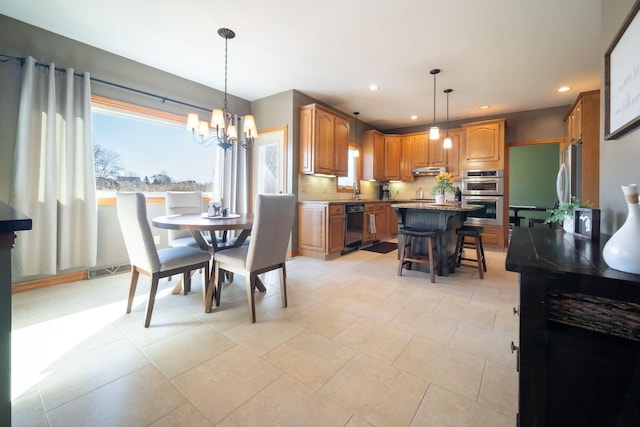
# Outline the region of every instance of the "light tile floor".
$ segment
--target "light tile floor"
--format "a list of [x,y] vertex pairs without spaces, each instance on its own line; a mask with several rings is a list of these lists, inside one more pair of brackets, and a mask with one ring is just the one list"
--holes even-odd
[[518,339],[518,318],[511,312],[518,303],[517,275],[504,271],[505,253],[487,250],[488,271],[482,281],[474,268],[462,268],[449,277],[436,277],[437,284],[430,284],[428,274],[410,271],[397,277],[397,251],[386,254],[358,251],[328,262],[298,256],[287,262],[289,307],[282,310],[276,273],[263,276],[268,292],[257,295],[257,324],[249,324],[243,279],[224,286],[221,306],[207,315],[203,309],[199,274],[194,276],[193,291],[187,296],[170,294],[175,282],[162,281],[150,328],[142,326],[148,280],[142,276],[133,312],[125,315],[128,273],[13,294],[12,378],[13,390],[13,426],[270,426],[515,426],[517,408],[516,360],[509,345]]

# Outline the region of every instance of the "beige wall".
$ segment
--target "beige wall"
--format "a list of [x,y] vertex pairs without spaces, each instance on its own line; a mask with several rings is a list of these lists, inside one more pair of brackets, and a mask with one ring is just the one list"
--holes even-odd
[[[627,215],[627,207],[624,201],[620,186],[625,184],[640,183],[640,128],[616,140],[604,141],[604,96],[601,96],[601,131],[600,154],[600,190],[601,232],[611,234],[621,227]],[[602,80],[604,83],[604,55],[634,4],[635,0],[603,0],[601,4],[601,41],[602,63]],[[604,95],[604,86],[600,89]]]

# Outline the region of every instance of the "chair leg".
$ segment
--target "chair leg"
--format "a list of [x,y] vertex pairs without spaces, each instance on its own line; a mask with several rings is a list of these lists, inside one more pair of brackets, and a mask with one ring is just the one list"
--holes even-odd
[[186,295],[190,292],[191,288],[191,272],[189,271],[185,271],[182,276],[183,276],[183,294]]
[[478,266],[479,276],[480,279],[483,279],[483,262],[481,252],[481,248],[480,243],[476,237],[475,247],[476,245],[476,254]]
[[153,273],[151,279],[151,283],[147,305],[145,321],[144,326],[147,327],[149,326],[155,302],[156,295],[159,281],[159,277],[158,273]]
[[397,275],[402,277],[402,272],[404,261],[406,242],[407,236],[402,236],[399,243],[399,247],[400,251],[399,256],[399,263]]
[[202,291],[203,303],[206,307],[207,300],[206,297],[208,292],[209,282],[209,262],[206,262],[204,268],[201,269],[202,275]]
[[287,300],[286,278],[286,270],[284,262],[280,271],[280,273],[281,293],[282,303],[283,308],[286,308],[288,303]]
[[485,256],[482,238],[482,236],[479,236],[479,243],[481,251],[482,257],[482,261],[483,269],[486,273],[487,270]]
[[131,273],[129,292],[127,307],[126,314],[131,312],[133,300],[135,296],[135,292],[137,287],[137,282],[139,277],[139,273],[135,266],[132,266]]
[[255,285],[255,279],[258,274],[252,273],[246,274],[246,283],[248,304],[250,323],[256,323],[255,308],[255,299],[254,295]]
[[219,267],[218,263],[214,261],[213,274],[213,283],[210,277],[209,283],[207,287],[205,301],[205,312],[210,313],[212,309],[214,295],[215,296],[219,295],[218,286]]
[[435,265],[436,265],[433,253],[433,241],[431,237],[427,237],[428,254],[430,266],[430,277],[431,283],[435,283]]

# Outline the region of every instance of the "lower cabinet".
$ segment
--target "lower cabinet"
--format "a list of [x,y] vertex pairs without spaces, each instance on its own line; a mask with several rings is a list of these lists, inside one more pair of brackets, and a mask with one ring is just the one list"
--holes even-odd
[[376,235],[372,232],[371,221],[371,215],[375,216],[375,203],[369,203],[365,205],[365,213],[363,225],[363,245],[371,242],[375,239]]
[[484,226],[484,231],[482,235],[482,240],[484,245],[498,246],[502,248],[504,245],[504,238],[505,236],[504,227],[498,227]]
[[345,225],[344,212],[344,204],[314,203],[301,203],[298,208],[298,216],[299,220],[298,225],[298,251],[300,255],[323,259],[330,259],[339,256],[344,248]]

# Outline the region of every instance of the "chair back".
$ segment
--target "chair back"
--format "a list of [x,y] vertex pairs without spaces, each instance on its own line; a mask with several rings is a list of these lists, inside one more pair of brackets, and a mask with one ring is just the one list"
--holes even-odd
[[292,194],[260,194],[256,196],[255,213],[250,242],[247,254],[246,269],[252,271],[276,265],[285,261],[288,246],[295,216],[296,196]]
[[[165,199],[165,212],[167,215],[188,214],[203,213],[203,207],[202,194],[200,191],[182,192],[177,192],[167,191]],[[193,236],[189,230],[168,230],[168,236],[169,244],[176,239],[184,238]]]
[[149,223],[147,218],[146,199],[143,193],[137,193],[117,192],[117,214],[131,265],[134,265],[151,273],[156,272],[160,270],[160,262]]

